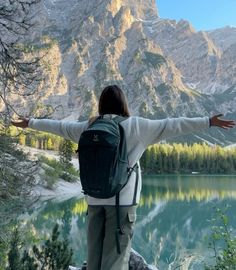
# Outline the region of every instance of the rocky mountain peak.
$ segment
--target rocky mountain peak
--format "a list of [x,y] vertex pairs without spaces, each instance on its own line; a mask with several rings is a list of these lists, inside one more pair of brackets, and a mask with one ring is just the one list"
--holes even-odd
[[179,21],[178,21],[176,26],[178,30],[184,31],[186,33],[196,33],[196,31],[189,21],[182,19]]
[[107,3],[107,8],[112,12],[113,16],[119,11],[121,7],[126,7],[130,8],[132,16],[140,18],[145,19],[156,16],[158,16],[157,8],[156,5],[155,0],[108,0]]
[[132,15],[137,18],[141,18],[141,19],[145,20],[149,19],[153,17],[158,17],[158,13],[157,9],[156,2],[155,0],[123,0],[122,2],[124,6],[130,7],[132,12]]
[[210,31],[207,32],[207,33],[218,47],[222,49],[222,51],[224,51],[234,44],[236,44],[236,27],[226,26],[226,27]]

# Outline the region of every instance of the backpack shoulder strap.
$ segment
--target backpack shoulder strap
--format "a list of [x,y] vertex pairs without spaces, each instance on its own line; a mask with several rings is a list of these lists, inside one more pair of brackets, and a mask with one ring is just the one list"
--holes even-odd
[[90,127],[93,123],[97,121],[97,120],[102,118],[102,116],[97,116],[89,118],[88,123],[88,127]]
[[118,124],[119,124],[123,121],[127,119],[129,117],[125,117],[123,116],[118,115],[116,116],[112,119],[112,120]]

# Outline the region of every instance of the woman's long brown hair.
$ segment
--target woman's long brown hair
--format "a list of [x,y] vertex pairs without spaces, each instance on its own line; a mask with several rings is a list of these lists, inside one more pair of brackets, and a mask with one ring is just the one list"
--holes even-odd
[[123,91],[116,85],[111,85],[104,88],[101,94],[99,101],[98,111],[100,116],[107,114],[114,114],[126,117],[130,117],[130,114],[126,97]]

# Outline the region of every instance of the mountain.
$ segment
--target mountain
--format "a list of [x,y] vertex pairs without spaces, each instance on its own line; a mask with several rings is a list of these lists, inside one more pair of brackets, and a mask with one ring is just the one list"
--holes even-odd
[[231,46],[236,44],[236,27],[228,26],[226,26],[226,27],[210,31],[207,32],[207,33],[216,45],[223,51],[227,50]]
[[[31,114],[37,104],[38,116],[45,108],[49,111],[55,110],[51,117],[81,120],[95,114],[98,98],[102,90],[106,85],[115,83],[121,86],[127,95],[132,113],[146,117],[155,118],[210,115],[214,113],[221,112],[230,117],[236,117],[236,47],[235,28],[227,28],[219,29],[209,32],[197,32],[189,22],[184,20],[177,21],[166,19],[160,19],[155,0],[80,0],[43,0],[39,8],[39,15],[36,19],[37,27],[31,35],[32,40],[41,44],[38,49],[42,55],[47,51],[41,65],[44,71],[44,78],[35,96],[23,99],[15,98],[15,103],[22,113]],[[235,136],[235,132],[223,132],[214,129],[209,132],[183,138],[188,141],[199,140],[228,144],[233,143]]]
[[[234,62],[236,57],[235,52],[236,46],[236,27],[234,32],[227,29],[222,29],[216,30],[210,33],[199,31],[201,32],[196,32],[189,22],[182,20],[178,22],[169,20],[160,20],[158,24],[151,31],[151,38],[155,40],[160,46],[166,56],[172,59],[183,76],[183,82],[191,88],[206,94],[220,93],[229,88],[236,83]],[[227,37],[227,42],[225,37]]]

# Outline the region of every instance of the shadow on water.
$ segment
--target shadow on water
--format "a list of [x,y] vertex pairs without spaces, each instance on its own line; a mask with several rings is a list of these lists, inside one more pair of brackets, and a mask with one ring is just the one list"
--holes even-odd
[[[210,257],[207,238],[210,233],[210,225],[208,221],[214,214],[214,207],[222,208],[227,204],[232,205],[227,214],[230,220],[230,224],[236,229],[236,218],[234,214],[236,210],[236,181],[235,176],[189,176],[144,176],[142,194],[139,207],[137,211],[137,218],[133,241],[133,246],[138,252],[142,254],[149,263],[158,265],[162,269],[173,269],[177,261],[182,261],[183,269],[201,269],[202,261]],[[61,226],[62,235],[68,238],[74,251],[74,260],[77,265],[80,265],[86,257],[86,215],[87,207],[84,199],[73,198],[62,202],[58,202],[51,200],[42,202],[30,210],[19,218],[28,229],[35,239],[45,239],[51,231],[55,223],[59,223]]]

